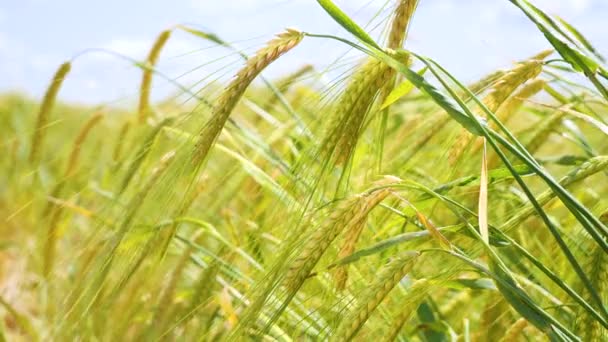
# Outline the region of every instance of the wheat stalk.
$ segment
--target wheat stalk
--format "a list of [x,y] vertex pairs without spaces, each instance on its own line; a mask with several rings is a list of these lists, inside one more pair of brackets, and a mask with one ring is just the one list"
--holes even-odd
[[333,152],[336,157],[336,163],[342,164],[348,161],[359,137],[362,126],[368,112],[372,105],[377,94],[391,79],[395,74],[394,70],[382,62],[375,59],[368,59],[352,76],[348,85],[340,97],[336,106],[334,115],[322,144],[325,153],[329,154]]
[[159,34],[148,55],[143,69],[143,73],[140,88],[140,95],[138,107],[138,120],[140,123],[144,123],[148,116],[150,111],[150,95],[151,91],[154,67],[155,67],[162,49],[171,35],[171,30],[165,30]]
[[[492,112],[496,112],[508,97],[512,95],[515,90],[527,81],[535,78],[541,73],[543,65],[543,59],[553,51],[546,51],[529,60],[518,63],[514,68],[507,72],[493,85],[491,90],[482,101],[485,106]],[[450,165],[454,165],[462,156],[473,137],[474,136],[465,129],[461,129],[460,133],[449,153],[448,158]]]
[[90,118],[85,124],[82,128],[74,142],[68,161],[65,172],[65,176],[66,178],[72,175],[75,171],[77,167],[79,157],[82,146],[86,138],[89,134],[92,129],[101,121],[103,117],[103,113],[97,113]]
[[[402,48],[408,32],[409,25],[418,4],[418,0],[399,0],[394,12],[388,39],[387,47],[392,50],[397,50]],[[396,78],[396,73],[392,73],[381,91],[380,102],[383,103],[390,92],[394,89]]]
[[[356,244],[366,223],[366,220],[362,220],[351,227],[348,227],[346,233],[343,244],[338,254],[338,259],[344,258],[352,254],[356,248]],[[340,291],[344,289],[348,278],[348,265],[343,265],[338,267],[334,276],[336,281],[336,289]]]
[[344,229],[348,229],[360,224],[367,216],[371,210],[390,194],[390,190],[385,188],[354,196],[344,201],[342,205],[335,211],[323,222],[319,228],[315,230],[305,243],[299,255],[291,264],[284,281],[285,286],[292,292],[296,292],[301,286],[321,257],[333,241]]
[[260,72],[278,58],[296,46],[302,40],[303,36],[301,32],[294,29],[287,29],[285,32],[280,34],[252,57],[247,62],[244,68],[239,71],[234,78],[221,94],[212,112],[212,117],[199,132],[199,136],[193,156],[193,161],[194,165],[199,165],[206,157],[213,144],[219,135],[233,110],[249,85]]
[[36,121],[36,126],[32,137],[30,154],[29,158],[31,163],[37,163],[41,152],[40,151],[42,147],[46,129],[50,118],[51,111],[53,110],[57,95],[65,78],[71,69],[71,62],[65,62],[59,67],[54,76],[51,83],[47,89],[41,104]]
[[406,38],[409,25],[418,4],[418,0],[399,0],[399,2],[395,9],[390,31],[389,30],[389,35],[387,47],[394,50],[401,48]]
[[[499,108],[496,113],[498,120],[503,123],[507,123],[522,106],[526,100],[534,96],[544,89],[546,82],[542,79],[536,79],[527,83],[512,96],[507,99]],[[495,128],[498,125],[492,120],[489,127]]]
[[418,251],[408,251],[402,253],[397,256],[381,269],[375,281],[361,297],[356,308],[345,317],[337,329],[335,335],[331,337],[333,341],[350,341],[365,323],[376,308],[399,282],[414,266],[414,262],[420,254]]
[[372,105],[378,90],[383,88],[394,76],[394,70],[390,68],[382,62],[373,61],[367,79],[362,79],[361,85],[365,87],[357,98],[345,94],[348,99],[347,105],[352,103],[345,122],[342,122],[340,138],[337,140],[335,148],[336,160],[338,164],[344,164],[350,159],[361,132],[363,122],[365,121],[366,116]]

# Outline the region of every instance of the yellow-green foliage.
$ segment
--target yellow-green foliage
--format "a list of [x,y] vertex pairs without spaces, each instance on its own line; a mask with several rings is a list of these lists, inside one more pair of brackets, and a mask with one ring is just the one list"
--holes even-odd
[[[550,60],[544,51],[505,70],[498,70],[465,88],[436,64],[403,49],[408,31],[416,32],[415,11],[418,1],[394,0],[371,23],[385,29],[385,52],[329,0],[318,0],[335,20],[360,39],[357,61],[338,61],[353,69],[334,79],[331,68],[296,65],[283,77],[254,82],[266,68],[305,39],[307,44],[344,44],[330,37],[288,29],[250,56],[233,65],[237,76],[225,82],[204,80],[200,91],[192,95],[184,85],[179,95],[193,97],[194,105],[183,105],[170,98],[158,106],[150,102],[150,91],[161,50],[172,31],[162,31],[145,62],[138,108],[79,107],[57,102],[60,85],[77,59],[61,65],[44,97],[38,101],[10,93],[0,97],[0,340],[17,341],[250,341],[383,340],[440,341],[605,340],[608,323],[606,295],[608,236],[607,220],[608,110],[602,62],[570,27],[544,32],[556,50]],[[477,136],[484,136],[488,152],[488,177],[480,177],[482,146],[469,144]],[[179,26],[185,31],[225,49],[233,48],[219,37]],[[477,212],[480,186],[487,187],[487,212]],[[489,241],[480,238],[478,214],[487,217]],[[546,18],[531,16],[542,29]],[[581,70],[590,82],[571,74]],[[388,95],[395,101],[380,109]],[[151,116],[153,105],[163,109]]]

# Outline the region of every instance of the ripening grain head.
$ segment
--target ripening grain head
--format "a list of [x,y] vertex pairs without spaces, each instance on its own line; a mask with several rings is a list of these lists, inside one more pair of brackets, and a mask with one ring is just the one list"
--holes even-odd
[[275,60],[299,44],[303,37],[302,33],[294,29],[287,29],[286,31],[278,35],[252,57],[247,62],[221,94],[214,107],[210,119],[200,131],[193,156],[193,161],[194,165],[199,165],[206,157],[213,144],[219,135],[233,110],[247,88],[257,75]]
[[30,158],[29,158],[31,163],[37,163],[40,156],[42,147],[44,143],[45,132],[47,128],[52,110],[53,110],[56,98],[62,84],[65,78],[71,69],[71,62],[65,62],[59,67],[54,76],[51,83],[47,89],[41,104],[38,114],[34,131],[31,142]]
[[139,123],[144,123],[149,114],[150,108],[150,95],[152,84],[153,74],[153,70],[156,65],[162,49],[171,35],[171,30],[165,30],[157,38],[147,57],[143,70],[142,80],[140,87],[140,95],[138,109],[138,119]]

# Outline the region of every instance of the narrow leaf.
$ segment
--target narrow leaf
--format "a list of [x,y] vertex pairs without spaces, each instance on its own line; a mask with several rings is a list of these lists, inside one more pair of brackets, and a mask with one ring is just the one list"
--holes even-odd
[[338,23],[349,32],[362,41],[374,47],[374,48],[381,49],[373,39],[359,26],[338,7],[330,0],[316,0],[330,16]]
[[480,181],[479,201],[478,206],[478,219],[481,236],[483,241],[487,244],[489,243],[488,222],[487,212],[488,208],[488,187],[487,166],[487,162],[486,143],[485,138],[481,138],[483,139],[483,148],[482,163]]
[[[414,84],[407,80],[405,80],[391,91],[391,93],[387,97],[379,110],[384,110],[397,101],[401,98],[407,96],[414,88]],[[425,67],[418,72],[419,75],[423,75],[429,69]]]

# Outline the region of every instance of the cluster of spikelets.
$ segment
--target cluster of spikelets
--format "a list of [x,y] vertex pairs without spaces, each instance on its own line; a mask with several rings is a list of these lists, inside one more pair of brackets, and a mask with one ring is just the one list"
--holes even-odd
[[[353,22],[329,0],[318,2],[342,25],[368,45],[345,79],[328,87],[312,65],[295,66],[293,72],[273,82],[260,76],[265,69],[304,40],[320,36],[288,28],[251,55],[242,54],[244,63],[226,85],[212,82],[195,96],[202,106],[186,111],[177,103],[164,102],[162,112],[150,99],[163,48],[179,30],[235,51],[233,46],[214,35],[181,25],[161,33],[143,62],[134,63],[143,70],[138,105],[134,111],[105,108],[82,109],[55,102],[75,60],[60,65],[39,105],[13,94],[0,97],[0,134],[5,135],[0,173],[0,291],[0,340],[249,340],[518,341],[525,340],[602,341],[607,339],[608,170],[608,107],[595,74],[585,71],[600,92],[568,79],[573,70],[548,50],[516,63],[512,68],[496,71],[465,87],[444,79],[431,62],[403,49],[418,0],[394,0],[385,9],[385,47],[375,51]],[[561,20],[551,23],[571,33],[568,42],[581,48],[568,56],[588,62],[598,54],[579,32]],[[430,73],[444,86],[440,91],[432,85]]]

